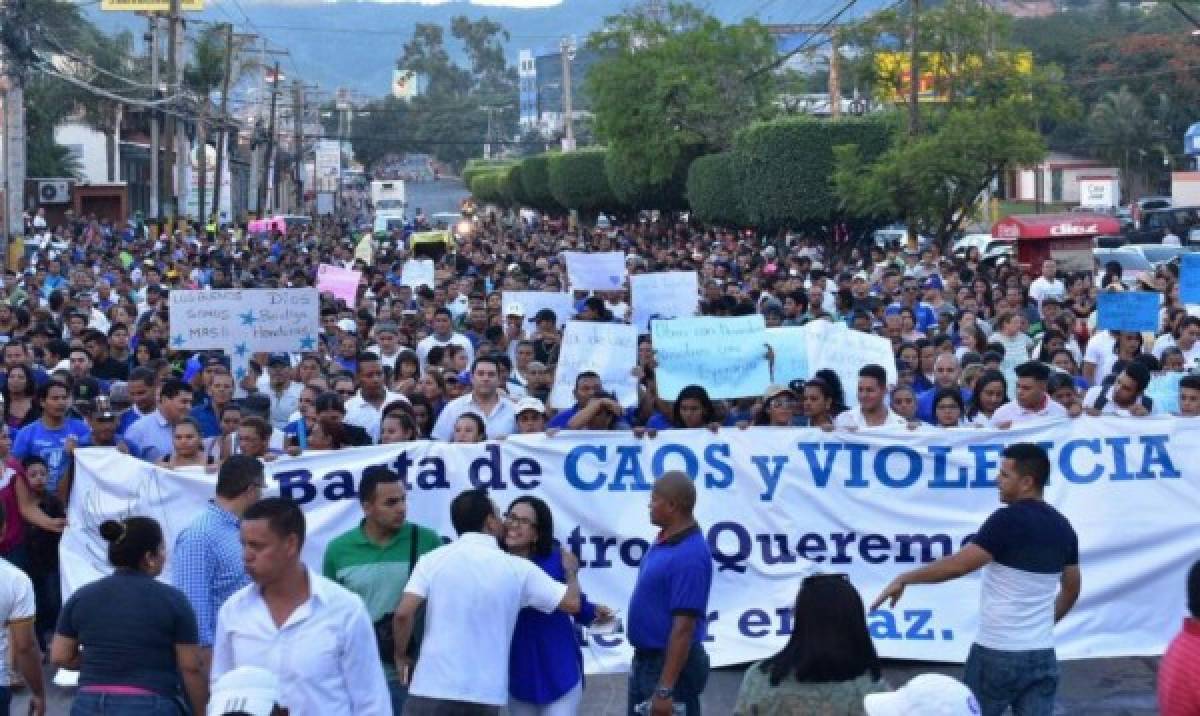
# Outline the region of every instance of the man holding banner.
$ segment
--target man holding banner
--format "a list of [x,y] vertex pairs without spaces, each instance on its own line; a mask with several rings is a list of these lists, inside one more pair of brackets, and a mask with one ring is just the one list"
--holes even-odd
[[1050,474],[1050,461],[1044,448],[1030,443],[1015,443],[1004,450],[997,480],[1000,500],[1006,505],[992,513],[971,541],[957,553],[895,578],[871,605],[872,612],[887,600],[893,608],[909,585],[942,583],[984,569],[979,615],[980,628],[965,665],[965,681],[981,703],[983,716],[1000,716],[1011,706],[1017,716],[1052,715],[1059,677],[1053,638],[1053,626],[1073,608],[1081,589],[1078,537],[1066,518],[1043,500],[1043,490]]

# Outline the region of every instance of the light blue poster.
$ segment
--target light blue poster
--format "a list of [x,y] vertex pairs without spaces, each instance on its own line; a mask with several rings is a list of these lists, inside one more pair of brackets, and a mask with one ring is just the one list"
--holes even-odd
[[658,365],[656,372],[659,395],[666,400],[674,400],[683,388],[693,383],[704,386],[711,398],[720,399],[755,396],[761,395],[770,384],[770,371],[766,356],[767,342],[764,319],[757,315],[725,318],[705,317],[651,321],[653,345]]

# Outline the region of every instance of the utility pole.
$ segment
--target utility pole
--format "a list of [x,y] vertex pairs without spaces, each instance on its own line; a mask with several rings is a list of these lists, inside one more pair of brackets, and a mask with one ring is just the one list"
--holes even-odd
[[[914,138],[920,133],[919,102],[920,78],[919,58],[919,22],[920,0],[910,0],[911,14],[910,55],[910,86],[908,134]],[[907,247],[909,252],[916,253],[918,249],[917,225],[914,219],[910,216],[907,223]]]
[[304,205],[303,159],[304,155],[303,144],[304,92],[303,81],[297,77],[293,82],[293,150],[295,168],[294,172],[295,180],[295,200],[298,213],[302,213]]
[[[178,111],[182,106],[179,100],[182,70],[180,19],[180,0],[170,0],[168,19],[168,49],[167,85],[170,93],[177,98],[170,104]],[[182,186],[183,164],[187,158],[180,153],[180,138],[183,128],[178,116],[173,115],[168,118],[168,128],[166,134],[171,137],[172,151],[167,154],[171,159],[168,176],[174,176],[169,194],[174,205],[174,218],[177,219],[184,214],[186,199],[183,195],[187,188]]]
[[564,137],[562,144],[563,151],[575,151],[576,143],[573,126],[573,115],[571,67],[575,52],[574,42],[571,38],[564,36],[561,40],[560,45],[562,68],[562,90]]
[[[7,265],[8,250],[12,237],[24,235],[24,187],[26,175],[26,144],[25,113],[23,93],[23,69],[20,57],[14,57],[12,53],[13,48],[0,46],[0,92],[3,96],[2,121],[3,141],[0,145],[3,154],[4,220],[0,237],[0,263]],[[12,22],[14,14],[10,5],[3,13],[3,21]]]
[[920,76],[919,59],[919,22],[920,0],[910,0],[911,14],[910,43],[910,88],[908,133],[912,136],[918,135],[920,131],[919,104]]
[[273,69],[269,119],[266,145],[262,165],[262,172],[258,194],[258,213],[261,218],[267,215],[266,209],[268,176],[273,167],[272,156],[274,149],[274,140],[276,120],[276,112],[279,78],[279,62],[275,61]]
[[831,50],[829,72],[829,84],[828,93],[829,97],[830,117],[837,120],[841,115],[840,67],[839,50],[839,30],[834,26],[830,31],[830,38]]
[[228,110],[228,102],[232,70],[232,60],[234,52],[234,42],[233,27],[231,23],[225,23],[226,52],[222,85],[222,95],[219,124],[217,135],[217,139],[215,177],[213,181],[213,215],[217,217],[216,224],[220,224],[220,213],[223,173],[227,140],[227,128],[229,123]]
[[[160,162],[161,158],[160,135],[161,113],[157,106],[150,111],[150,178],[149,217],[156,223],[160,223],[161,215],[161,191]],[[160,58],[159,39],[159,16],[151,12],[148,16],[149,29],[148,33],[151,79],[155,99],[160,99],[159,62]]]

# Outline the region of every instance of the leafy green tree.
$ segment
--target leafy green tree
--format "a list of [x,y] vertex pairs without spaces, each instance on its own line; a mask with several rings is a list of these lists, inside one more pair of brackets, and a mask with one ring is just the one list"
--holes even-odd
[[[852,143],[836,147],[835,188],[845,208],[854,214],[904,218],[910,227],[932,236],[944,245],[972,212],[982,192],[1005,170],[1031,165],[1041,160],[1047,148],[1039,125],[1073,117],[1078,107],[1067,95],[1060,71],[1053,67],[1025,67],[1011,39],[1006,18],[972,0],[948,0],[940,6],[922,13],[921,48],[934,54],[925,56],[934,87],[942,101],[921,106],[922,134],[894,131],[892,147],[873,160]],[[875,34],[864,39],[865,68],[874,68],[873,54],[894,47],[905,22],[904,13],[887,12],[867,29]],[[871,79],[879,97],[887,102],[895,95],[899,78],[876,75]]]
[[197,96],[198,104],[196,131],[198,142],[198,201],[197,220],[204,221],[207,216],[206,204],[208,124],[213,92],[221,86],[224,75],[224,67],[227,50],[223,25],[208,25],[194,42],[192,57],[184,69],[184,85]]
[[757,123],[739,132],[732,152],[740,180],[725,188],[726,200],[738,206],[748,220],[758,226],[771,229],[786,227],[814,227],[824,225],[839,216],[841,207],[830,182],[835,168],[834,146],[854,144],[866,158],[874,158],[883,153],[889,143],[889,126],[877,118],[845,118],[837,120],[823,120],[800,115]]
[[1170,115],[1169,101],[1165,95],[1160,95],[1157,102],[1148,110],[1139,98],[1123,86],[1119,91],[1106,93],[1090,110],[1087,120],[1089,137],[1098,155],[1116,164],[1120,170],[1127,198],[1141,195],[1151,187],[1150,179],[1163,165],[1163,158],[1171,156],[1166,144],[1168,137],[1165,133],[1166,118]]
[[544,153],[525,158],[521,163],[522,167],[520,175],[523,190],[522,194],[528,206],[541,211],[559,211],[562,207],[557,202],[551,190],[549,172],[549,165],[552,154]]
[[685,173],[680,171],[680,162],[693,155],[729,148],[737,128],[773,113],[774,74],[756,69],[768,67],[776,57],[775,45],[764,28],[752,19],[730,27],[689,4],[671,3],[663,20],[636,11],[608,18],[603,29],[589,37],[589,46],[606,56],[591,68],[586,87],[592,102],[597,138],[610,148],[615,177],[622,187],[662,187],[673,182],[680,186]]

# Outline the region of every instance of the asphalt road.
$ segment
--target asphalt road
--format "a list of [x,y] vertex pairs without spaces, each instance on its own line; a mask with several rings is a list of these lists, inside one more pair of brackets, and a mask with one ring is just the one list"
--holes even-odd
[[[1056,714],[1099,716],[1146,716],[1157,714],[1155,695],[1156,658],[1121,658],[1063,662]],[[624,716],[626,679],[622,674],[589,677],[580,716]],[[742,676],[742,667],[713,670],[704,697],[704,710],[710,716],[725,716],[731,714]],[[938,672],[961,678],[961,665],[894,661],[885,663],[885,677],[892,686],[901,685],[918,673]],[[68,714],[74,690],[50,686],[48,713],[56,716]],[[27,714],[27,694],[19,691],[15,696],[11,714]],[[47,680],[54,670],[47,669]]]

